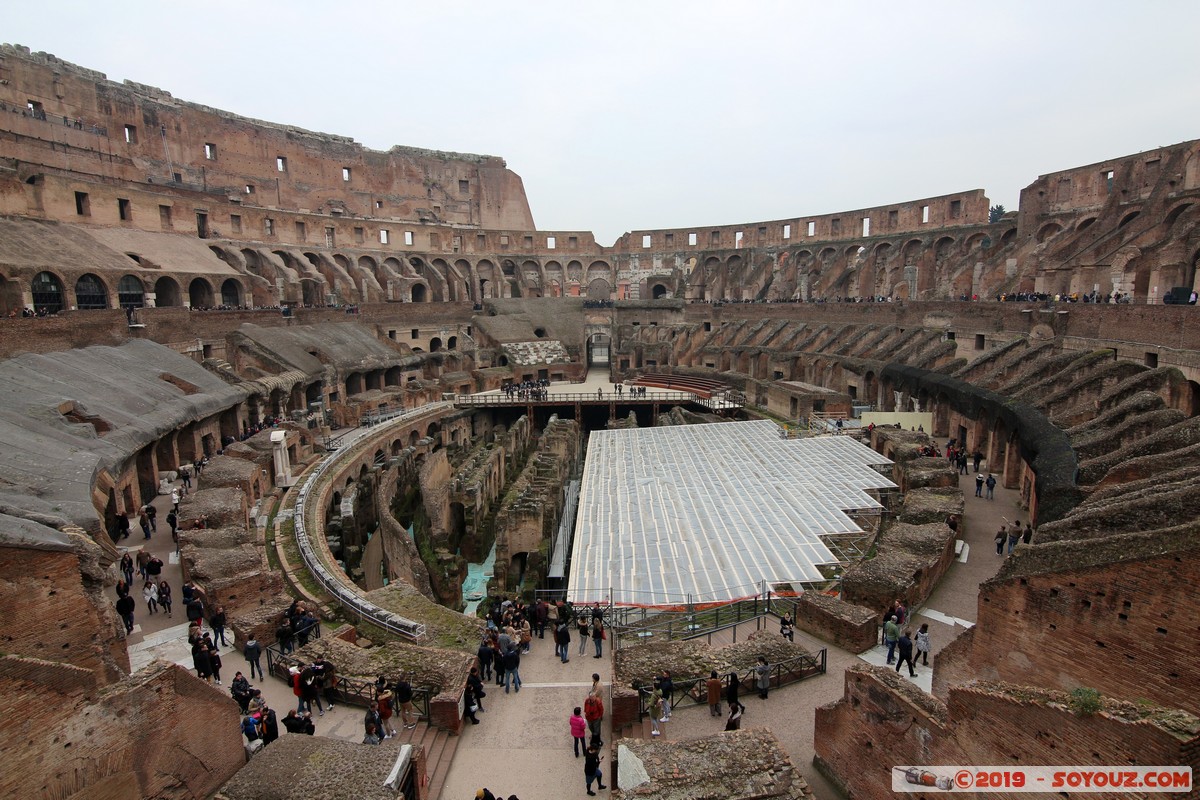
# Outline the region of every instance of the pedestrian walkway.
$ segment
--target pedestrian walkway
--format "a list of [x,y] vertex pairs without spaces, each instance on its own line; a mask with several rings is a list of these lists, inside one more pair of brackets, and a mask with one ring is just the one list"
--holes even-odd
[[[610,687],[612,663],[607,640],[603,658],[595,659],[591,642],[580,656],[577,634],[573,631],[569,662],[564,664],[554,655],[554,646],[549,629],[545,639],[534,638],[531,653],[522,656],[520,671],[523,682],[522,691],[505,694],[503,689],[485,681],[484,713],[478,715],[481,725],[466,724],[441,796],[445,800],[475,797],[476,789],[487,787],[499,797],[514,794],[524,800],[555,800],[584,795],[583,758],[575,759],[569,721],[574,706],[582,707],[591,685],[591,673],[600,673],[604,688],[605,714],[601,755],[606,765],[612,754]],[[612,788],[613,780],[605,768],[604,784]],[[609,792],[593,789],[601,797],[609,796]]]

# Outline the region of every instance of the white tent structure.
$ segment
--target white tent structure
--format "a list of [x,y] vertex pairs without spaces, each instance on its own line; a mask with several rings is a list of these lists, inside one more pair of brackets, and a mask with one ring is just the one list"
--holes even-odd
[[883,509],[869,491],[896,487],[877,468],[892,462],[848,436],[784,440],[774,422],[759,421],[601,431],[591,433],[573,540],[568,595],[576,603],[611,599],[616,604],[656,606],[723,602],[756,594],[763,582],[813,583],[826,580],[817,566],[838,562],[822,537],[861,531],[849,513],[877,513]]

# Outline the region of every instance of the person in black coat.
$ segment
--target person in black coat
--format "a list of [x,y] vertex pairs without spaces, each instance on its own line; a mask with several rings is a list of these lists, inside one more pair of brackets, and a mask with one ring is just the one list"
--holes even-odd
[[279,728],[276,714],[273,709],[268,708],[264,708],[261,713],[263,725],[263,744],[267,745],[279,738]]
[[490,680],[492,675],[492,668],[494,652],[489,642],[485,639],[481,644],[477,653],[484,680]]
[[136,605],[134,599],[127,593],[119,598],[116,603],[116,610],[123,620],[127,634],[131,633],[134,626],[134,612]]
[[602,772],[600,766],[600,759],[599,748],[595,745],[590,745],[585,757],[584,770],[584,775],[586,782],[587,795],[594,796],[597,794],[591,790],[593,779],[597,782],[599,789],[603,790],[607,788],[602,782],[603,778]]

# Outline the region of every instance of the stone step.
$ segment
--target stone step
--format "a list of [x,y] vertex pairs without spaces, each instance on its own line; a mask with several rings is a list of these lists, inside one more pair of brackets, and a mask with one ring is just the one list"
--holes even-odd
[[[457,749],[460,737],[450,735],[444,732],[439,731],[439,737],[440,743],[431,751],[431,755],[427,764],[427,769],[429,792],[428,796],[432,798],[440,797]],[[436,762],[432,754],[436,750]]]

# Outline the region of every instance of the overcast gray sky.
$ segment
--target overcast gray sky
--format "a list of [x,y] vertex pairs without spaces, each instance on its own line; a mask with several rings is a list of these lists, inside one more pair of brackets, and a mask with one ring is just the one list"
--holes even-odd
[[594,231],[602,245],[633,229],[731,224],[856,209],[974,188],[986,189],[992,201],[1015,210],[1020,189],[1045,173],[1200,137],[1200,70],[1195,59],[1200,3],[1191,2],[796,2],[479,2],[439,3],[212,0],[193,2],[119,2],[103,5],[87,2],[7,3],[0,37],[108,74],[161,87],[179,98],[273,121],[352,137],[370,148],[385,149],[395,144],[499,155],[522,177],[539,229]]

